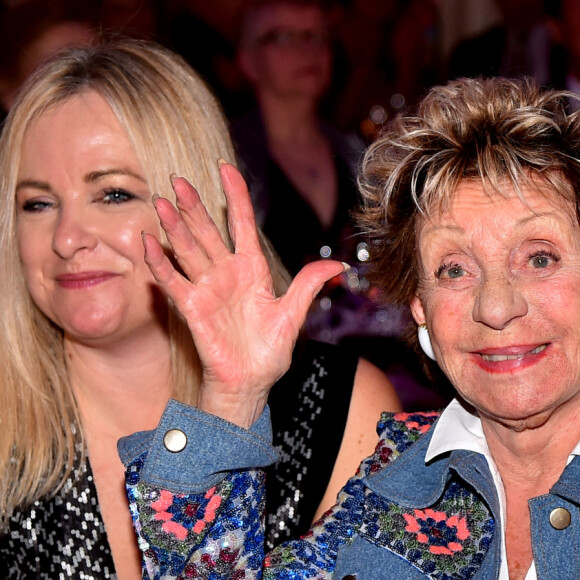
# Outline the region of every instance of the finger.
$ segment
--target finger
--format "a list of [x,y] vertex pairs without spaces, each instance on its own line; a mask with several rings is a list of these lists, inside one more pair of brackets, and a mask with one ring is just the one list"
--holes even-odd
[[172,179],[173,188],[176,194],[177,202],[177,206],[185,222],[199,246],[202,247],[209,259],[214,262],[230,254],[230,252],[223,239],[213,220],[207,211],[196,190],[185,178],[177,177]]
[[154,205],[162,227],[166,234],[168,241],[181,268],[187,277],[192,280],[212,264],[205,251],[198,245],[191,232],[178,211],[169,200],[157,196],[154,200]]
[[330,260],[322,260],[310,263],[303,267],[294,279],[286,293],[281,299],[289,315],[302,324],[305,319],[312,302],[327,281],[336,276],[345,272],[348,266],[341,262]]
[[240,172],[233,165],[220,161],[220,173],[225,194],[228,202],[228,222],[230,234],[234,242],[236,253],[248,253],[261,252],[258,234],[251,200],[246,183]]
[[184,303],[183,299],[189,289],[190,285],[175,268],[167,256],[158,240],[152,234],[143,233],[142,236],[145,252],[144,257],[145,261],[157,283],[167,295],[176,305],[181,312],[180,306]]

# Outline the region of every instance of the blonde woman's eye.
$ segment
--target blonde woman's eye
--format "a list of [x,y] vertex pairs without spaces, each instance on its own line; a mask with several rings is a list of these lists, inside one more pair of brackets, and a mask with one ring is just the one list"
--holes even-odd
[[50,202],[38,200],[31,199],[24,202],[21,208],[23,212],[32,213],[38,213],[43,211],[51,207],[52,205]]
[[116,188],[114,189],[106,190],[103,196],[102,201],[107,204],[122,204],[127,202],[133,199],[135,199],[135,195],[123,189]]

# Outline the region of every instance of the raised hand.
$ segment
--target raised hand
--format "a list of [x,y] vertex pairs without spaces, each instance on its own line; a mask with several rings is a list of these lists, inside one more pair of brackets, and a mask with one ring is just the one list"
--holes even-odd
[[172,300],[187,322],[198,350],[203,370],[198,407],[247,428],[257,419],[265,404],[269,390],[274,383],[289,367],[294,344],[313,298],[327,280],[341,273],[345,268],[340,262],[322,261],[309,264],[296,276],[285,296],[275,297],[269,268],[260,246],[251,203],[244,180],[232,165],[224,163],[219,167],[228,205],[228,222],[235,249],[230,251],[207,212],[194,188],[183,178],[173,179],[173,185],[177,198],[177,209],[165,198],[156,198],[155,207],[176,258],[185,276],[174,267],[156,238],[144,233],[145,259],[157,282]]

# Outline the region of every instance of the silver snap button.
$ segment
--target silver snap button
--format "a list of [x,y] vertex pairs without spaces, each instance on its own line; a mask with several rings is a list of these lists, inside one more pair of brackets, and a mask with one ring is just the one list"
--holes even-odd
[[550,523],[554,529],[561,530],[566,529],[570,525],[571,521],[571,514],[567,509],[563,508],[556,508],[550,512]]
[[165,433],[163,440],[164,445],[169,452],[176,453],[181,452],[185,448],[187,444],[187,438],[186,434],[182,431],[178,429],[171,429]]

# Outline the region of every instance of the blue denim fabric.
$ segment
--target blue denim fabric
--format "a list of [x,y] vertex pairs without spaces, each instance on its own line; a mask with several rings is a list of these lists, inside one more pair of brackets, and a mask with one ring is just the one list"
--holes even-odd
[[[556,485],[551,489],[549,494],[530,500],[531,522],[534,556],[539,579],[564,580],[580,578],[580,457],[576,456],[566,468]],[[550,513],[556,508],[565,508],[571,515],[571,523],[567,528],[562,530],[554,529],[549,523]]]
[[[367,477],[363,481],[368,487],[380,495],[402,506],[421,509],[431,506],[442,496],[452,471],[477,491],[480,497],[484,498],[495,520],[499,523],[500,508],[491,473],[484,457],[471,451],[455,451],[445,457],[438,458],[426,465],[424,459],[433,434],[432,430],[410,447],[399,459],[389,464],[388,468]],[[396,577],[408,579],[423,578],[426,576],[400,557],[398,562],[390,552],[388,559],[376,552],[373,555],[368,546],[364,552],[354,558],[357,568],[364,557],[368,558],[369,572],[373,567],[380,569],[382,574],[386,569]],[[488,554],[473,579],[482,580],[497,578],[500,570],[501,541],[499,532],[494,537]],[[385,578],[385,576],[375,576],[371,575],[355,576],[359,579]],[[341,571],[337,566],[337,578],[342,578]]]
[[[270,443],[269,415],[267,409],[252,429],[246,430],[171,400],[156,431],[136,434],[119,442],[120,456],[126,465],[144,452],[148,453],[141,476],[141,482],[182,493],[200,493],[225,477],[230,469],[258,468],[277,459]],[[466,488],[474,489],[487,505],[499,529],[499,503],[491,475],[484,457],[471,451],[455,451],[435,459],[426,465],[424,459],[432,434],[431,430],[384,468],[362,478],[362,484],[379,496],[402,507],[422,510],[434,504],[449,486],[449,481],[459,479]],[[577,456],[567,467],[549,494],[530,500],[534,556],[539,580],[580,580],[580,460]],[[335,561],[321,577],[363,580],[441,578],[440,573],[429,575],[395,552],[367,540],[355,524],[350,540],[338,545]],[[500,566],[500,533],[495,533],[486,556],[468,576],[445,576],[445,578],[469,578],[473,580],[492,580],[498,578]],[[171,453],[162,445],[165,431],[178,427],[186,433],[189,443],[182,453]],[[571,513],[571,524],[564,530],[555,530],[549,522],[550,512],[557,507],[565,507]],[[292,573],[278,568],[263,574],[270,579],[295,578]],[[364,526],[366,514],[362,511],[359,522]],[[308,541],[318,542],[316,534]]]
[[[171,399],[164,412],[156,431],[139,432],[118,441],[118,450],[121,460],[125,465],[144,452],[148,451],[147,460],[142,472],[142,480],[151,485],[159,487],[175,493],[201,493],[225,478],[230,470],[264,467],[276,461],[278,456],[271,445],[272,435],[269,410],[267,407],[254,425],[248,431],[222,419]],[[187,437],[187,444],[183,450],[177,453],[169,451],[165,446],[163,440],[166,433],[174,428],[183,431]]]

